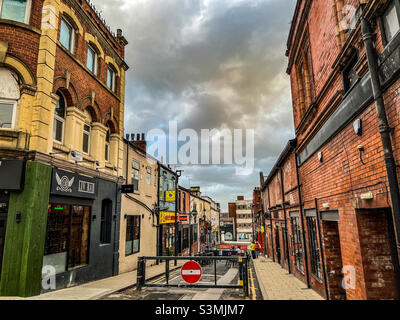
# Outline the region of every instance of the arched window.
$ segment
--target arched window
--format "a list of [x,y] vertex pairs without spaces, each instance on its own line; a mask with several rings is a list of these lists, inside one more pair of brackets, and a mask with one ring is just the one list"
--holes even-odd
[[56,95],[60,98],[59,99],[56,106],[54,118],[53,139],[58,142],[63,143],[64,141],[65,118],[66,114],[66,100],[63,95],[60,91],[57,91]]
[[92,118],[89,112],[86,109],[85,114],[85,122],[83,126],[83,140],[82,149],[83,153],[88,154],[90,153],[90,144],[91,126]]
[[0,128],[14,128],[16,124],[17,110],[17,103],[20,97],[20,93],[18,81],[18,76],[11,71],[5,68],[0,68]]
[[3,19],[11,20],[27,24],[29,24],[31,7],[31,0],[0,0],[0,18]]
[[98,56],[97,51],[93,46],[89,44],[88,48],[87,57],[87,67],[93,74],[97,75],[98,63]]
[[108,66],[107,75],[107,84],[108,88],[109,88],[114,92],[115,92],[116,86],[116,72],[112,66],[110,65]]
[[72,53],[74,52],[75,34],[75,30],[72,24],[64,17],[63,16],[61,20],[60,31],[60,38],[59,40],[63,47]]
[[105,161],[108,162],[110,161],[110,129],[108,128],[106,133],[105,146]]

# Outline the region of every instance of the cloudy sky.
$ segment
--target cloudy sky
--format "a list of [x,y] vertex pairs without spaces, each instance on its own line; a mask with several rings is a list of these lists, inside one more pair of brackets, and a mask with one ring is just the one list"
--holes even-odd
[[285,53],[287,38],[296,1],[292,0],[93,0],[112,29],[121,28],[129,43],[126,49],[126,60],[130,68],[127,72],[125,129],[127,133],[147,132],[152,129],[161,128],[167,133],[170,119],[178,121],[178,130],[189,128],[198,132],[202,129],[255,129],[255,167],[251,175],[243,176],[235,175],[236,167],[227,165],[213,166],[177,166],[185,171],[180,181],[183,186],[201,186],[202,194],[212,196],[226,210],[228,201],[235,201],[237,194],[251,198],[254,187],[259,185],[259,172],[268,173],[288,140],[294,137],[289,78],[285,72],[287,64]]

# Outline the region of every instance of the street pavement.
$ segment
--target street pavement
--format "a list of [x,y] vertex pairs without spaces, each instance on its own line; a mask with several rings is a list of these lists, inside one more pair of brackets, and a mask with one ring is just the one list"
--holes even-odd
[[313,290],[308,288],[303,282],[298,279],[292,274],[290,274],[277,263],[275,263],[270,259],[260,255],[259,258],[253,260],[259,284],[264,300],[324,300],[320,295]]

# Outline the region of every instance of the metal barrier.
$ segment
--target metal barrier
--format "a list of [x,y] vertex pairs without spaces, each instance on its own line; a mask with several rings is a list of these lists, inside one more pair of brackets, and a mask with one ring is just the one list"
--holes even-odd
[[[138,259],[137,278],[136,289],[140,290],[144,287],[166,287],[189,288],[212,288],[235,289],[242,289],[246,297],[249,296],[249,285],[248,276],[249,278],[248,269],[249,257],[246,252],[246,255],[238,256],[194,256],[190,257],[162,256],[147,256],[139,257]],[[201,265],[214,263],[214,284],[189,284],[185,283],[173,284],[169,283],[170,271],[170,260],[191,261],[196,261]],[[217,284],[217,261],[225,261],[238,262],[239,268],[239,285],[229,284]],[[165,275],[166,283],[146,283],[146,260],[165,260]]]

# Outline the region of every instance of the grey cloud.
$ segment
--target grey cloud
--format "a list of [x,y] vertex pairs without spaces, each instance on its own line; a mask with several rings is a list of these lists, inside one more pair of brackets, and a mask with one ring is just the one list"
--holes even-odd
[[127,74],[126,101],[126,132],[146,132],[153,128],[167,128],[169,119],[179,120],[179,128],[207,129],[220,128],[254,128],[256,135],[255,163],[257,168],[250,177],[238,177],[234,175],[234,168],[222,167],[200,167],[188,168],[185,173],[193,175],[191,183],[200,185],[221,202],[225,209],[227,202],[235,199],[237,193],[248,195],[258,183],[258,170],[268,172],[288,140],[293,137],[289,77],[284,73],[287,61],[284,55],[286,41],[295,4],[293,0],[94,0],[95,4],[102,9],[104,16],[113,29],[122,28],[129,42],[126,51],[126,59],[131,68]]

